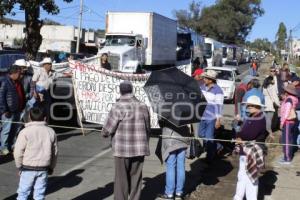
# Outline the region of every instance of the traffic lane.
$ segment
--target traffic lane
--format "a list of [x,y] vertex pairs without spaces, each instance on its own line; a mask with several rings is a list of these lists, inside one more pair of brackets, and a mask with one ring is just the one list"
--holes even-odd
[[[82,169],[86,168],[81,163],[91,164],[87,162],[93,158],[101,153],[105,153],[109,152],[110,144],[110,139],[101,137],[98,131],[91,132],[86,136],[82,136],[81,130],[75,130],[62,133],[57,135],[58,140],[59,154],[58,158],[57,165],[52,176],[50,176],[49,186],[51,187],[51,184],[55,185],[57,181],[65,180],[64,177],[69,177],[72,171],[76,173],[76,167]],[[14,164],[13,158],[11,155],[8,160],[3,161],[3,158],[1,158],[0,176],[0,180],[6,180],[4,181],[0,181],[0,199],[4,199],[8,197],[12,198],[16,191],[17,190],[19,178],[17,174],[17,170]],[[50,178],[57,177],[53,179]]]

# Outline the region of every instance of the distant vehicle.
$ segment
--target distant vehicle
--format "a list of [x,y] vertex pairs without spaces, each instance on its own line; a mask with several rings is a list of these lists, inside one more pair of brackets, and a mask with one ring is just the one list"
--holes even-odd
[[153,68],[165,65],[176,65],[177,33],[177,22],[173,20],[153,12],[108,12],[106,16],[106,27],[105,44],[103,48],[98,50],[98,54],[109,53],[109,60],[113,71],[132,73],[138,72],[142,67]]
[[219,42],[211,38],[205,37],[205,41],[204,54],[205,58],[206,56],[207,62],[208,67],[215,66],[222,66],[223,52],[222,43]]
[[245,63],[244,52],[244,48],[234,45],[229,45],[228,48],[227,64],[231,63],[235,63],[236,65],[237,66],[243,63]]
[[225,65],[228,58],[227,59],[228,53],[228,45],[224,44],[222,46],[222,64]]
[[222,66],[224,67],[209,67],[205,69],[206,71],[210,69],[211,69],[217,72],[217,84],[222,88],[224,95],[224,99],[226,100],[230,100],[230,101],[234,100],[234,97],[236,89],[236,85],[235,83],[240,81],[241,80],[237,79],[237,69],[234,67]]

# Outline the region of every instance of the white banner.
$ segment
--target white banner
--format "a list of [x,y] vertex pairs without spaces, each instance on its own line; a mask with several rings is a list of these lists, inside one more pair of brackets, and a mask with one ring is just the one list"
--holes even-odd
[[[134,89],[134,94],[140,101],[145,103],[149,108],[150,113],[151,117],[151,128],[157,128],[158,126],[157,114],[153,112],[153,110],[149,101],[148,97],[143,88],[150,74],[132,74],[120,73],[109,71],[99,67],[99,65],[88,65],[83,63],[77,62],[69,65],[73,70],[73,81],[75,93],[75,99],[77,103],[77,109],[83,121],[94,123],[98,124],[103,125],[109,112],[113,105],[120,96],[119,86],[122,81],[127,80],[131,81],[133,85]],[[186,73],[190,75],[191,73],[191,65],[186,65],[178,67]]]

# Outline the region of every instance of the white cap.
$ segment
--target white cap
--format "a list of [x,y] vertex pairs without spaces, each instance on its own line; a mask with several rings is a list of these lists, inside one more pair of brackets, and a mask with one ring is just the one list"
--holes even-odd
[[40,65],[48,64],[52,64],[52,59],[48,57],[45,57],[40,63]]
[[23,59],[19,59],[15,61],[14,65],[24,67],[30,67],[30,63],[26,61]]

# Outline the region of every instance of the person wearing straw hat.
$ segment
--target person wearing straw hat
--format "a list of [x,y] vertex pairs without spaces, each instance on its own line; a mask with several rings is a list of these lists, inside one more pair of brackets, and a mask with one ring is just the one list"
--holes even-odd
[[293,135],[293,131],[295,127],[297,119],[296,111],[296,107],[298,103],[298,93],[294,85],[290,84],[284,87],[284,94],[282,95],[283,99],[280,109],[280,117],[281,115],[280,124],[280,128],[282,131],[282,136],[281,140],[282,144],[286,144],[283,147],[283,157],[279,161],[280,164],[291,164],[291,163],[293,156],[293,147],[287,145],[292,144],[294,144]]
[[[256,200],[258,193],[258,180],[257,173],[251,173],[250,177],[250,169],[246,168],[248,167],[247,163],[248,155],[252,157],[259,151],[259,160],[263,160],[263,148],[259,145],[252,145],[255,151],[249,154],[245,150],[246,145],[243,144],[246,142],[253,141],[260,142],[264,142],[267,136],[266,125],[266,121],[262,109],[264,106],[259,97],[253,95],[248,98],[245,102],[241,102],[246,106],[247,116],[244,121],[240,132],[237,133],[237,138],[236,140],[238,145],[237,152],[240,154],[239,163],[238,180],[234,200],[243,200],[245,195],[247,200]],[[255,168],[255,170],[259,170],[259,168]]]
[[[202,93],[205,97],[207,102],[206,108],[204,112],[198,127],[198,135],[203,138],[214,139],[214,130],[221,128],[221,121],[220,123],[223,108],[224,96],[222,89],[218,86],[216,81],[217,79],[217,72],[213,70],[208,70],[202,75],[204,84],[200,86]],[[213,141],[205,141],[207,152],[206,160],[209,165],[213,161],[216,155],[217,149],[217,144]],[[223,147],[219,146],[221,150],[221,148]]]
[[[30,105],[30,107],[32,107],[38,102],[42,102],[44,103],[46,107],[45,108],[48,115],[49,115],[50,111],[51,98],[50,93],[50,87],[53,82],[54,76],[55,78],[52,68],[52,62],[51,58],[47,57],[40,62],[41,69],[37,71],[34,74],[32,78],[31,90],[31,94],[33,98],[29,101]],[[49,120],[49,116],[47,116],[47,120]]]

